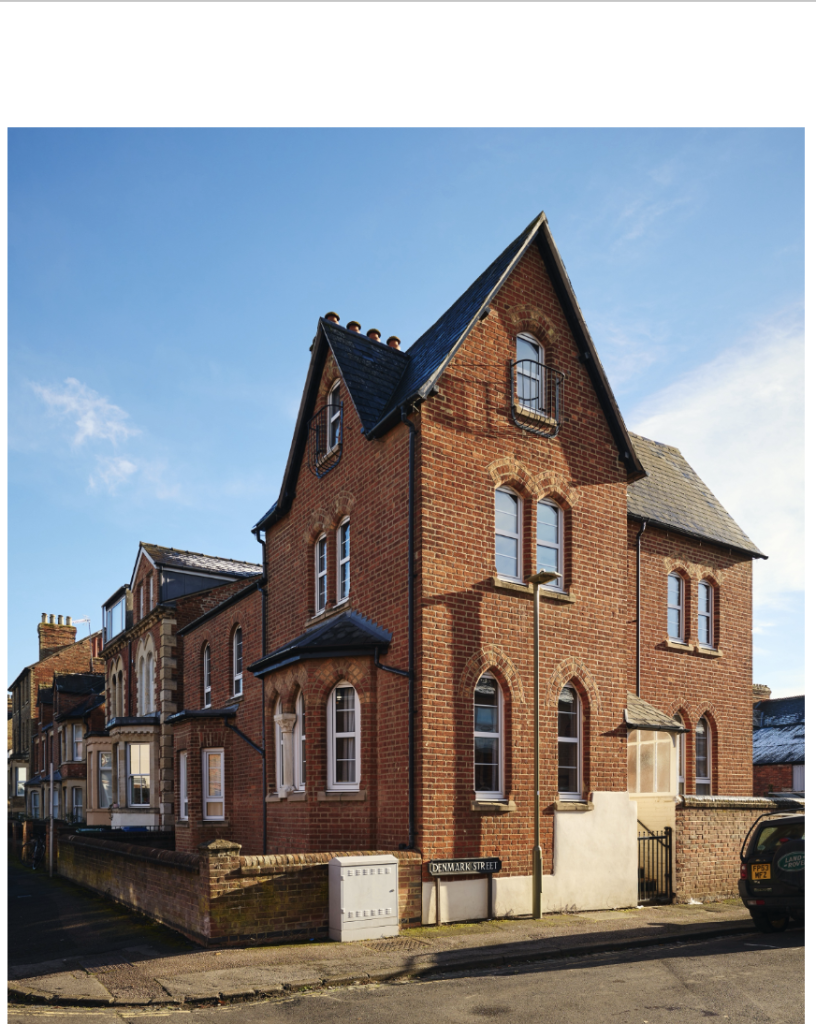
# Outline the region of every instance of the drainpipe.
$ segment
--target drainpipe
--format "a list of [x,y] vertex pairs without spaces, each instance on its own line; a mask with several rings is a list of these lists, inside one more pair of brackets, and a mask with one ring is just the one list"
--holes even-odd
[[636,696],[640,697],[641,693],[641,539],[648,523],[644,520],[637,535],[636,587]]
[[[262,732],[262,844],[263,855],[267,855],[267,819],[266,804],[267,782],[266,742],[265,721],[265,679],[261,677],[262,716],[261,720]],[[262,547],[263,576],[256,586],[261,593],[262,607],[262,637],[261,635],[262,645],[261,657],[265,656],[267,644],[267,621],[266,562],[266,540],[261,540],[260,530],[256,530],[254,535]]]
[[414,494],[415,472],[415,448],[416,428],[408,416],[407,405],[401,408],[401,418],[409,430],[408,527],[408,714],[408,786],[409,790],[408,849],[415,849],[415,787],[414,728],[415,707],[414,636]]

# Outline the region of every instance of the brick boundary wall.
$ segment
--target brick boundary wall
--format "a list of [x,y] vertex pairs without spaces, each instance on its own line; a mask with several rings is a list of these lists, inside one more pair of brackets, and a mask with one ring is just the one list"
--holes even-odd
[[[334,856],[360,856],[380,851],[241,856],[241,844],[216,839],[200,846],[197,853],[179,853],[68,834],[59,840],[58,874],[165,924],[203,946],[230,946],[328,939],[328,863]],[[398,851],[393,854],[399,859],[399,915],[401,927],[421,924],[421,855],[414,852]]]
[[804,800],[782,798],[770,799],[759,797],[705,797],[687,796],[680,799],[675,811],[675,886],[677,902],[688,902],[691,898],[705,902],[738,895],[740,862],[739,855],[745,837],[753,823],[764,813],[771,811],[804,811]]

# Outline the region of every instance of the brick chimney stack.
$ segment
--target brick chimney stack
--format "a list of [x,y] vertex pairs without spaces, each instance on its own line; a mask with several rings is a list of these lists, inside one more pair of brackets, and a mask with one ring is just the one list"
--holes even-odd
[[762,684],[752,683],[752,697],[754,703],[764,700],[770,699],[772,690],[767,686]]
[[56,623],[54,614],[48,615],[43,612],[41,622],[38,626],[39,656],[40,661],[45,657],[64,647],[74,644],[76,639],[76,627],[72,625],[71,616],[64,617],[60,614]]

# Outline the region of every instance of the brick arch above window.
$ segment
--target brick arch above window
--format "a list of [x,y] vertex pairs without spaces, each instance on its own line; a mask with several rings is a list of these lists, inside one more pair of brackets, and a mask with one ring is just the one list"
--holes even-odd
[[688,712],[690,719],[690,727],[693,731],[700,719],[705,718],[711,730],[713,740],[718,736],[718,730],[717,723],[718,713],[715,707],[709,701],[704,701],[697,704],[692,711]]
[[571,684],[581,691],[586,698],[590,710],[595,713],[602,711],[602,703],[597,685],[594,678],[580,658],[571,656],[564,659],[557,665],[543,694],[545,704],[556,708],[559,694],[565,685]]
[[354,496],[347,492],[342,492],[335,497],[332,507],[334,515],[333,525],[335,529],[343,519],[350,516],[353,510],[355,504],[355,500]]
[[321,535],[330,533],[334,529],[335,519],[334,515],[330,512],[324,509],[320,509],[312,511],[309,516],[307,528],[303,536],[304,542],[308,545],[313,546]]
[[355,688],[361,705],[368,703],[373,699],[367,666],[361,663],[361,659],[341,659],[325,664],[312,678],[312,693],[319,702],[325,703],[332,691],[339,683],[344,682],[349,684]]
[[299,664],[277,673],[268,678],[270,686],[270,694],[273,700],[280,700],[282,713],[294,713],[298,693],[304,690],[308,679],[308,675],[305,665]]
[[473,690],[479,678],[485,674],[494,674],[505,683],[509,690],[514,703],[525,703],[525,695],[522,680],[515,666],[500,647],[493,645],[486,645],[474,653],[469,659],[459,679],[457,687],[457,695],[464,700],[472,700]]
[[579,504],[581,496],[579,491],[567,478],[560,474],[549,472],[537,475],[534,479],[537,500],[552,500],[559,504],[566,511],[572,510]]
[[664,557],[663,561],[667,576],[674,572],[685,576],[689,582],[698,582],[703,581],[710,582],[718,587],[722,586],[723,575],[722,571],[711,567],[686,560],[675,559],[668,557]]
[[505,313],[512,325],[516,334],[523,332],[530,333],[544,344],[554,341],[556,333],[551,321],[542,309],[532,304],[521,304],[510,308]]
[[496,489],[505,486],[512,488],[523,498],[534,501],[538,499],[538,492],[535,478],[523,464],[513,456],[506,456],[492,462],[487,469]]

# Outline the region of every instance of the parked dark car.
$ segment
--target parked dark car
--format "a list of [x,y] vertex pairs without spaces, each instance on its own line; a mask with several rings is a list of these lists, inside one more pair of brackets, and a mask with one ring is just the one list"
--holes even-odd
[[739,886],[740,895],[759,930],[765,932],[779,932],[784,930],[791,920],[804,923],[805,907],[804,835],[804,814],[774,814],[764,816],[756,821],[743,842]]

